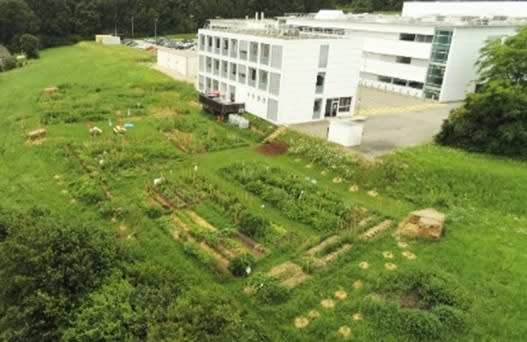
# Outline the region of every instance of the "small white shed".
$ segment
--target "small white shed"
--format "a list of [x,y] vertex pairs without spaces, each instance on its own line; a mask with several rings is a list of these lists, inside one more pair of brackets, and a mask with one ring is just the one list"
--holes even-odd
[[358,146],[361,144],[364,124],[361,122],[357,122],[346,120],[333,120],[329,122],[328,141],[336,143],[346,147]]
[[176,72],[186,77],[194,78],[197,77],[198,69],[198,53],[194,50],[183,50],[173,49],[162,47],[158,47],[158,59],[157,64],[162,67],[167,68]]
[[119,36],[107,35],[103,34],[99,34],[98,36],[97,34],[95,39],[97,43],[100,43],[104,45],[119,45],[121,44],[121,40]]

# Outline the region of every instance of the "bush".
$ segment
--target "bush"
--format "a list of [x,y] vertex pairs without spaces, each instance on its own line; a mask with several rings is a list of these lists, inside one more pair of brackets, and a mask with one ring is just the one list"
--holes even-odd
[[235,257],[230,261],[228,269],[234,276],[241,277],[249,275],[246,273],[247,267],[251,267],[254,263],[254,259],[251,255],[247,254],[243,254]]
[[1,63],[0,64],[0,71],[6,72],[7,71],[15,69],[18,65],[16,57],[10,57],[3,59]]
[[269,221],[262,216],[254,214],[247,210],[240,213],[239,223],[240,232],[252,238],[259,239],[265,237],[270,226]]
[[20,48],[25,54],[29,59],[35,59],[39,58],[39,54],[40,42],[38,38],[37,37],[30,34],[24,34],[20,37],[19,42],[19,46]]
[[440,338],[442,330],[441,322],[439,320],[434,314],[426,311],[405,309],[400,311],[400,315],[402,320],[402,327],[403,331],[420,341],[429,340],[436,340]]
[[440,305],[436,307],[431,311],[435,314],[446,329],[456,332],[463,331],[466,327],[465,315],[464,312],[458,309],[451,306],[444,305]]
[[286,302],[290,297],[291,293],[290,289],[273,281],[268,281],[264,283],[263,282],[261,287],[258,288],[255,294],[256,298],[261,302],[267,304],[278,304]]
[[499,82],[492,82],[486,86],[482,92],[468,95],[462,107],[454,110],[443,124],[440,132],[436,137],[436,143],[462,148],[471,151],[527,158],[527,128],[524,124],[527,120],[527,95],[523,87],[515,85],[506,85]]

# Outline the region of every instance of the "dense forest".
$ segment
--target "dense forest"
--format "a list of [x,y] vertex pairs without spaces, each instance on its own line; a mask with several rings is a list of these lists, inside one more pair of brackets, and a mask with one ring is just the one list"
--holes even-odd
[[353,11],[400,10],[403,0],[292,0],[288,1],[274,0],[79,0],[0,0],[0,42],[15,49],[20,36],[26,33],[34,34],[40,38],[43,47],[67,44],[83,38],[87,38],[98,32],[116,32],[121,35],[131,36],[133,23],[135,35],[153,35],[155,22],[157,22],[157,31],[161,34],[168,33],[191,32],[202,26],[207,19],[218,17],[230,18],[241,17],[263,11],[268,16],[275,16],[290,12],[312,12],[324,8],[342,8]]

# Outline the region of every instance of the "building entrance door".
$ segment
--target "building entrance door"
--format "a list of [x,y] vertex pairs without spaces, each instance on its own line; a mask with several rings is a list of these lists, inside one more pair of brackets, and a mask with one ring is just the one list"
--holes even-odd
[[337,116],[339,103],[339,99],[338,98],[336,99],[328,99],[326,104],[325,117],[333,117]]

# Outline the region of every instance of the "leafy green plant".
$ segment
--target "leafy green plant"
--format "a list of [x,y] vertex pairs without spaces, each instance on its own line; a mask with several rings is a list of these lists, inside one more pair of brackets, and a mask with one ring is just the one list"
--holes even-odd
[[236,256],[230,260],[229,266],[228,268],[231,273],[235,276],[239,277],[243,277],[248,275],[246,271],[248,267],[253,267],[255,262],[254,257],[251,256],[253,255],[247,254],[243,254]]

